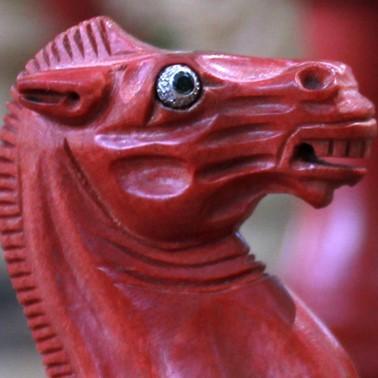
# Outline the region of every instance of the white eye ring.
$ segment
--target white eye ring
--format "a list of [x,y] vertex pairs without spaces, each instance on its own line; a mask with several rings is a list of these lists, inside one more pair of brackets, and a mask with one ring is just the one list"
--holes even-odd
[[188,66],[180,64],[176,64],[166,67],[159,75],[156,84],[156,91],[158,99],[166,106],[175,109],[185,109],[190,107],[197,101],[201,94],[202,86],[198,75]]

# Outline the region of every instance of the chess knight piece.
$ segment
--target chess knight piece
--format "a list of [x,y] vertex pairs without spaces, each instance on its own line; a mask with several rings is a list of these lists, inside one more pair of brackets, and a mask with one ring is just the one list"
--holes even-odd
[[1,238],[11,278],[50,377],[293,377],[356,377],[352,362],[337,342],[296,296],[289,292],[254,259],[238,233],[238,227],[267,193],[290,192],[317,207],[328,205],[336,188],[357,183],[365,173],[364,164],[354,165],[355,158],[365,157],[376,130],[373,105],[360,95],[349,67],[335,62],[275,60],[209,53],[170,53],[137,41],[108,19],[100,17],[82,23],[57,37],[33,58],[16,80],[1,136],[0,194]]

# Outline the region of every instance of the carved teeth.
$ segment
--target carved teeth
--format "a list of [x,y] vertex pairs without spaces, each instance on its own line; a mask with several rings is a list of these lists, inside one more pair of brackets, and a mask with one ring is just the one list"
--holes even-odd
[[334,141],[333,156],[340,157],[346,156],[346,142],[344,141]]
[[368,156],[370,152],[371,145],[371,141],[357,140],[305,140],[303,142],[312,146],[314,150],[316,155],[320,158],[331,157],[340,157],[359,158],[363,158]]
[[327,141],[316,141],[315,144],[313,142],[309,141],[308,143],[312,145],[314,149],[317,156],[327,156],[329,151],[330,145],[331,142]]
[[360,157],[361,155],[362,150],[361,145],[364,142],[356,141],[355,143],[351,144],[350,151],[349,157]]

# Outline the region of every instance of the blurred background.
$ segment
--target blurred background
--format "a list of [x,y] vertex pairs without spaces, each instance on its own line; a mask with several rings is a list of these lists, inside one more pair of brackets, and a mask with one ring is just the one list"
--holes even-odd
[[[262,56],[296,58],[319,55],[311,48],[316,30],[308,30],[307,20],[312,10],[308,8],[310,1],[276,0],[105,0],[0,0],[0,111],[4,114],[9,88],[15,80],[17,73],[22,70],[27,60],[58,33],[84,19],[101,14],[109,15],[125,29],[139,38],[162,47],[179,50],[218,50],[226,52]],[[303,223],[302,214],[306,212],[305,219],[313,219],[315,211],[287,196],[270,196],[262,202],[250,220],[243,226],[242,231],[258,258],[267,263],[270,272],[275,272],[284,277],[290,276],[290,269],[296,266],[297,257],[294,252],[282,255],[283,250],[289,250],[295,241],[288,237],[299,230],[298,218]],[[3,260],[0,260],[0,378],[24,378],[43,377],[44,373],[21,311],[10,285]],[[316,213],[320,223],[327,210],[321,210]],[[346,189],[343,196],[350,197],[351,189]],[[322,233],[318,232],[315,236],[322,238]],[[302,283],[297,279],[293,286]],[[294,219],[292,213],[299,214]],[[322,43],[321,37],[318,44]]]

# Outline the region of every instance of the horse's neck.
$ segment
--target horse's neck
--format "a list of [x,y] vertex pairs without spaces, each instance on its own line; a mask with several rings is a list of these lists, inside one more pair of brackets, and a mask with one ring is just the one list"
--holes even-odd
[[[149,340],[150,330],[146,327],[144,315],[133,303],[126,288],[142,287],[163,292],[172,291],[177,295],[182,291],[217,291],[242,282],[253,280],[261,276],[263,268],[248,255],[248,249],[236,235],[214,243],[179,251],[166,251],[149,247],[127,236],[123,231],[115,230],[114,225],[99,210],[76,181],[71,172],[66,172],[64,167],[50,163],[39,167],[38,173],[24,170],[23,209],[26,227],[25,231],[27,248],[34,278],[43,299],[42,307],[46,322],[56,335],[56,349],[65,353],[65,364],[81,376],[118,376],[120,367],[124,377],[127,370],[130,376],[137,376],[138,366],[134,365],[136,360],[145,359],[143,366],[153,366],[141,340]],[[50,344],[49,351],[55,351]],[[57,364],[56,358],[50,363]]]

